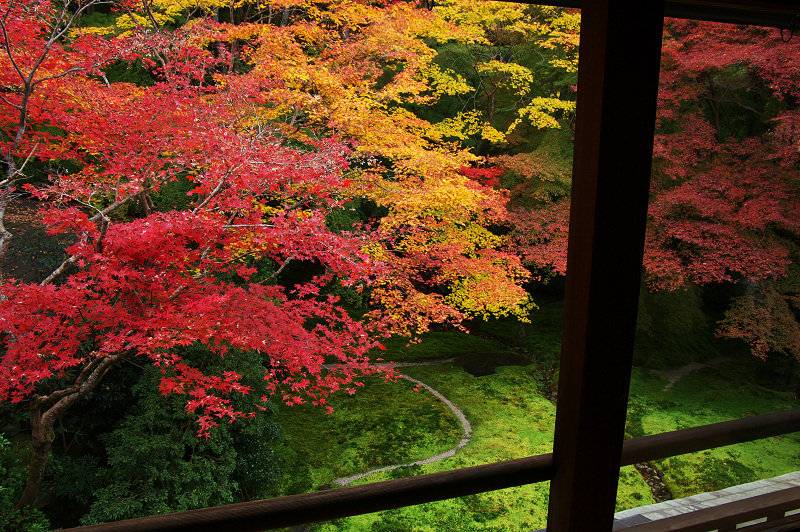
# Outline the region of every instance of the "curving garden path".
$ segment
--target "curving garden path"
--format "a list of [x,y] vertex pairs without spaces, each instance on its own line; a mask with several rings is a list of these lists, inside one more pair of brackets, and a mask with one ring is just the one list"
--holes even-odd
[[[398,376],[414,383],[418,386],[425,388],[446,405],[460,421],[462,426],[463,436],[459,443],[453,448],[440,454],[421,460],[413,462],[387,466],[351,476],[334,479],[332,482],[339,486],[344,486],[359,479],[378,473],[392,470],[400,468],[431,463],[445,459],[454,456],[457,451],[469,443],[472,433],[472,427],[461,410],[439,392],[423,382],[403,374]],[[453,362],[454,359],[447,359],[434,361],[417,363],[400,363],[392,364],[391,367],[410,367],[439,365]],[[389,363],[382,366],[388,367]]]
[[[394,470],[399,468],[432,463],[454,456],[456,452],[470,442],[472,433],[472,427],[463,412],[444,396],[427,384],[411,377],[400,374],[399,377],[412,382],[430,392],[447,406],[459,420],[462,426],[463,437],[455,447],[447,451],[425,459],[413,462],[391,465],[346,477],[335,478],[332,482],[339,486],[344,486],[357,480],[377,473]],[[666,391],[673,387],[678,381],[691,372],[720,363],[727,360],[726,356],[703,363],[693,362],[678,369],[665,371],[650,370],[654,373],[659,374],[667,378],[668,382],[664,389]],[[455,359],[445,359],[433,361],[410,363],[377,364],[380,366],[397,368],[404,367],[413,367],[439,365],[452,363]]]
[[690,373],[704,368],[719,364],[728,360],[728,357],[720,357],[703,363],[699,362],[692,362],[680,368],[672,370],[650,370],[650,371],[666,378],[668,382],[662,391],[668,391],[684,377]]

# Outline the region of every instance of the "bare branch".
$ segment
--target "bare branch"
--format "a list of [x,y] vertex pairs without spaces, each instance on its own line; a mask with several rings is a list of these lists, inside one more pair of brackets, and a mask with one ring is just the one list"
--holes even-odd
[[31,88],[32,88],[39,84],[44,82],[62,78],[67,76],[73,73],[83,71],[90,69],[94,67],[98,67],[103,63],[98,63],[91,66],[72,67],[58,74],[56,74],[37,79],[31,82]]
[[280,268],[268,277],[258,282],[257,284],[264,284],[278,276],[286,267],[292,260],[292,257],[287,257],[286,261],[279,267]]
[[25,80],[25,76],[15,60],[10,47],[10,42],[7,31],[6,20],[10,12],[10,8],[0,20],[0,31],[2,32],[4,44],[3,48],[4,48],[6,52],[13,67],[23,81]]
[[66,271],[66,269],[77,261],[77,256],[70,256],[44,280],[39,284],[42,286],[48,285]]
[[49,43],[53,43],[62,38],[70,28],[74,25],[75,21],[79,18],[86,9],[92,5],[101,3],[93,0],[88,2],[87,2],[74,11],[66,22],[63,22],[67,12],[68,14],[67,8],[70,3],[69,1],[65,1],[62,6],[62,11],[59,17],[59,25],[63,26],[61,30],[57,31],[53,28],[53,33],[48,41]]
[[39,144],[40,143],[36,143],[28,155],[25,160],[19,168],[14,168],[13,174],[8,176],[4,181],[0,181],[0,187],[4,186],[9,185],[19,177],[16,176],[21,176],[22,172],[23,172],[25,167],[33,156]]
[[1,92],[0,95],[0,100],[1,100],[7,105],[18,110],[19,110],[23,109],[21,105],[11,103],[9,100],[5,98]]
[[[107,220],[107,215],[128,201],[137,196],[139,192],[137,192],[115,202],[101,211],[89,204],[88,206],[98,211],[99,212],[95,215],[88,220],[95,222],[101,220]],[[70,265],[74,264],[77,260],[77,256],[70,256],[44,280],[39,284],[42,286],[48,285],[65,272]],[[73,197],[65,193],[59,193],[59,195],[73,199]],[[153,187],[149,187],[145,190],[149,190]],[[83,202],[78,202],[86,205]]]
[[47,410],[42,416],[42,424],[53,423],[71,406],[80,399],[85,396],[97,386],[108,371],[112,367],[133,355],[135,351],[131,349],[117,354],[104,356],[99,358],[100,362],[93,367],[90,371],[81,373],[81,377],[86,379],[81,382],[77,382],[68,390],[72,392],[59,398],[56,403]]
[[[224,185],[233,173],[245,164],[241,163],[227,170],[225,174],[216,186],[200,204],[193,210],[193,214],[197,213],[211,201],[215,196],[221,192]],[[245,153],[251,150],[254,140],[251,140]]]
[[736,105],[744,109],[751,111],[762,117],[763,113],[752,107],[744,104],[736,100],[730,99],[725,99],[715,98],[707,96],[703,96],[700,98],[711,102],[722,103],[731,103]]

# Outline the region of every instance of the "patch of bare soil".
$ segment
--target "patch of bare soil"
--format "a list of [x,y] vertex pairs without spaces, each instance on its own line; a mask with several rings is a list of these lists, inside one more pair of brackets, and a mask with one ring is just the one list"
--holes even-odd
[[653,372],[666,378],[668,382],[664,389],[665,392],[670,389],[685,376],[692,372],[721,363],[729,359],[726,357],[720,357],[704,363],[698,362],[693,362],[675,370],[650,370]]
[[12,239],[0,268],[3,278],[13,278],[27,282],[39,282],[52,272],[64,259],[66,255],[63,249],[71,242],[62,237],[55,237],[47,234],[41,220],[40,210],[42,205],[38,200],[27,198],[18,198],[9,204],[6,210],[3,221],[6,228],[12,235]]
[[461,356],[456,358],[453,363],[454,366],[462,368],[469,373],[477,377],[489,375],[495,373],[495,368],[499,366],[524,366],[531,363],[530,359],[517,353],[509,352],[494,352],[490,353],[475,353]]

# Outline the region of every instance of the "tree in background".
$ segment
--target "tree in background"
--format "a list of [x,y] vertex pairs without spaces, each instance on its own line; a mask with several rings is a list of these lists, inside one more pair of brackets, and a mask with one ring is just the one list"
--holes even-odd
[[686,283],[746,283],[745,293],[735,298],[720,325],[717,334],[747,340],[756,356],[766,357],[769,351],[800,358],[800,334],[797,266],[800,214],[796,126],[800,113],[796,103],[800,90],[797,62],[800,52],[797,40],[784,41],[778,30],[707,23],[673,21],[666,27],[659,108],[660,128],[655,147],[654,197],[651,203],[647,266],[652,287],[672,290]]
[[435,64],[459,74],[469,85],[471,90],[457,93],[427,113],[441,115],[442,122],[470,137],[470,142],[478,155],[488,155],[504,148],[515,154],[526,151],[531,145],[531,136],[537,143],[543,130],[561,127],[575,109],[574,88],[577,82],[577,50],[580,20],[577,10],[499,2],[469,2],[454,0],[442,3],[435,11],[437,15],[458,27],[469,37],[438,43]]
[[433,62],[437,51],[426,43],[473,38],[429,12],[400,3],[385,6],[345,3],[320,5],[307,1],[294,6],[293,15],[279,25],[259,25],[242,56],[249,69],[242,77],[269,89],[262,90],[265,118],[282,124],[285,135],[301,143],[310,135],[334,135],[352,142],[349,196],[374,203],[376,209],[361,220],[374,226],[380,238],[369,250],[393,272],[369,291],[372,310],[367,317],[389,331],[410,334],[423,332],[435,323],[459,324],[465,317],[481,315],[526,315],[532,303],[520,285],[528,276],[516,257],[502,248],[502,239],[488,228],[506,221],[503,194],[470,179],[459,171],[478,159],[467,149],[450,140],[447,126],[422,119],[411,109],[432,106],[442,97],[471,90],[457,74]]
[[[470,91],[442,98],[432,109],[419,111],[432,117],[455,115],[462,118],[461,140],[486,157],[486,170],[497,172],[498,188],[508,191],[507,222],[513,230],[505,236],[504,242],[529,265],[550,265],[563,275],[565,263],[567,212],[563,210],[570,192],[572,151],[572,119],[574,111],[580,14],[577,10],[493,2],[467,2],[453,1],[445,3],[435,11],[445,19],[456,24],[473,39],[439,43],[436,63],[455,72],[474,88]],[[546,273],[535,269],[537,278]],[[444,118],[440,123],[449,124],[453,121]],[[469,124],[482,124],[481,129]]]
[[[797,264],[800,229],[797,170],[798,76],[796,61],[800,49],[797,40],[784,41],[778,30],[711,23],[668,20],[665,31],[649,220],[644,262],[647,283],[651,290],[684,290],[691,286],[723,283],[744,285],[743,295],[735,296],[716,334],[748,341],[754,354],[764,358],[770,350],[800,359],[800,336]],[[563,172],[553,171],[555,158],[549,156],[547,166],[534,159],[529,162],[532,192],[523,194],[520,201],[535,205],[517,219],[516,241],[528,264],[565,274],[569,202],[566,192],[553,191],[555,187],[569,188]],[[525,175],[518,165],[504,163],[513,173]]]

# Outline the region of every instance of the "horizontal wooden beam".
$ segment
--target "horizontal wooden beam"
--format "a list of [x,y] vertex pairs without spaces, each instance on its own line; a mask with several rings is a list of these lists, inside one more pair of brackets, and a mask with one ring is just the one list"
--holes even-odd
[[[624,528],[624,532],[667,532],[671,531],[690,532],[705,532],[716,529],[721,531],[736,530],[736,525],[772,515],[800,508],[800,487],[795,487],[749,498],[654,521]],[[772,525],[766,525],[771,530],[796,530],[795,525],[787,529],[778,528],[783,518],[779,518],[772,521]],[[747,526],[738,530],[752,530]],[[759,526],[758,529],[765,529]]]
[[[550,480],[555,476],[552,453],[449,471],[306,494],[270,499],[69,529],[75,532],[143,532],[190,531],[197,532],[226,530],[232,532],[260,531],[384,510]],[[796,409],[628,440],[623,444],[622,461],[624,465],[792,432],[800,431],[800,409]]]
[[790,14],[794,14],[798,13],[798,9],[797,0],[668,0],[669,3],[676,5],[688,5],[703,6],[718,9],[739,9],[755,13],[758,12],[766,12]]
[[531,457],[405,478],[317,492],[148,517],[70,529],[83,532],[208,532],[255,532],[379,511],[545,481],[553,477],[552,453]]
[[627,440],[623,443],[622,466],[693,452],[800,431],[800,409],[794,409],[718,423]]
[[[795,20],[795,16],[800,15],[800,7],[796,0],[782,0],[768,1],[746,0],[665,0],[665,17],[722,22],[736,24],[747,24],[751,25],[790,29],[794,21],[798,27],[796,33],[800,33],[800,20]],[[581,8],[582,0],[508,0],[522,3],[573,8]]]
[[794,19],[800,12],[800,8],[795,0],[782,0],[766,2],[749,0],[709,0],[705,1],[689,0],[666,0],[665,11],[667,17],[687,19],[715,21],[736,24],[743,24],[773,27],[782,29],[791,27]]

